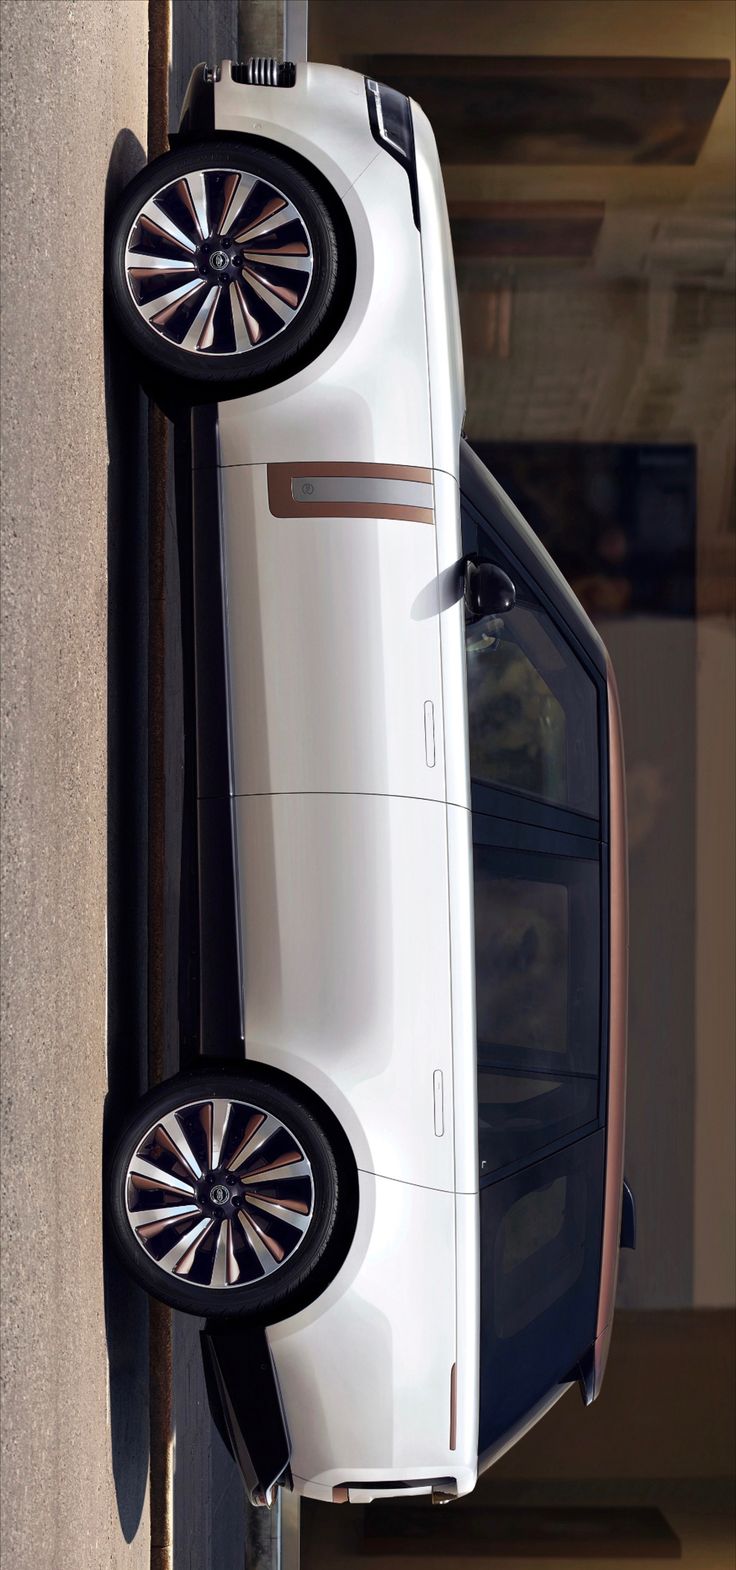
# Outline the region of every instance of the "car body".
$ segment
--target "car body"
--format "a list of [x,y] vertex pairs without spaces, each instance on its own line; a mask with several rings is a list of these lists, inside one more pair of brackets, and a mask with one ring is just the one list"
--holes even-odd
[[[267,1477],[238,1373],[248,1326],[207,1324],[204,1350],[215,1413],[256,1497],[269,1500],[280,1470],[302,1494],[329,1502],[421,1493],[444,1499],[467,1493],[488,1465],[576,1381],[589,1401],[599,1392],[610,1334],[622,1220],[626,1010],[626,838],[623,762],[616,686],[603,643],[537,538],[465,442],[462,355],[451,239],[435,138],[421,109],[351,71],[300,63],[291,86],[259,85],[228,63],[194,72],[177,148],[226,133],[276,147],[331,188],[354,238],[354,271],[340,321],[325,347],[286,377],[197,404],[188,419],[191,448],[192,711],[196,714],[198,966],[195,1028],[203,1059],[223,1057],[310,1099],[342,1132],[355,1166],[356,1208],[339,1267],[316,1297],[266,1323],[272,1424],[287,1447]],[[508,615],[468,615],[467,574],[492,561],[517,598]]]

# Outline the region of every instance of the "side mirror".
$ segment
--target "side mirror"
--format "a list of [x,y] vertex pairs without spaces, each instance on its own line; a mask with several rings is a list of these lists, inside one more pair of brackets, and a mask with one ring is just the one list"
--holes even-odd
[[480,559],[476,556],[468,556],[463,560],[464,597],[467,618],[474,621],[487,616],[508,613],[514,608],[516,601],[516,591],[513,582],[503,570],[491,562]]

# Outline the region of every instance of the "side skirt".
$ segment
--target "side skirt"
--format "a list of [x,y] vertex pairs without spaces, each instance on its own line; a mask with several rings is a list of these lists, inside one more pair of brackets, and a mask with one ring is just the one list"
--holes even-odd
[[230,777],[225,602],[222,565],[217,456],[217,407],[206,405],[193,408],[176,428],[177,531],[179,545],[184,703],[184,790],[179,950],[179,1007],[183,1056],[190,1064],[202,1055],[243,1061],[244,1049],[239,952],[236,851]]

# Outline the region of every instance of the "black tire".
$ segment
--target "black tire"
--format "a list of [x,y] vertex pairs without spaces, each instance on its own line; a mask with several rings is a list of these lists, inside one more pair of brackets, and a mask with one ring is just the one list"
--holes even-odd
[[[106,288],[112,315],[135,352],[145,360],[163,385],[173,377],[181,390],[213,396],[220,388],[231,395],[237,388],[245,392],[285,379],[323,347],[339,324],[349,256],[341,257],[335,222],[324,198],[305,174],[266,147],[225,139],[187,145],[161,156],[138,174],[125,189],[110,220],[107,239]],[[144,205],[171,183],[197,171],[233,170],[274,187],[296,208],[311,249],[312,272],[293,319],[276,328],[270,308],[255,304],[274,336],[240,352],[192,352],[171,341],[141,316],[126,275],[126,248],[135,223]],[[199,237],[193,227],[187,237],[198,244],[198,263],[202,262]],[[179,331],[171,323],[165,331]],[[292,271],[291,281],[302,276]],[[208,239],[203,249],[213,249]]]
[[[108,1169],[105,1212],[113,1240],[129,1272],[153,1296],[179,1310],[207,1317],[237,1316],[269,1324],[307,1304],[324,1289],[342,1263],[354,1225],[352,1206],[353,1181],[342,1152],[338,1156],[316,1115],[282,1087],[268,1082],[260,1075],[221,1073],[180,1075],[144,1095],[117,1139]],[[214,1098],[257,1108],[276,1119],[300,1147],[311,1167],[313,1206],[308,1226],[294,1252],[267,1277],[219,1288],[195,1283],[164,1270],[138,1240],[128,1219],[127,1196],[135,1194],[132,1204],[140,1204],[136,1187],[130,1188],[129,1168],[143,1139],[170,1113],[187,1108],[183,1118],[193,1118],[192,1106]],[[165,1250],[198,1220],[196,1216],[166,1228]],[[275,1224],[261,1213],[258,1219],[273,1233]],[[243,1242],[233,1219],[233,1233],[243,1255]],[[283,1183],[277,1193],[283,1198]]]

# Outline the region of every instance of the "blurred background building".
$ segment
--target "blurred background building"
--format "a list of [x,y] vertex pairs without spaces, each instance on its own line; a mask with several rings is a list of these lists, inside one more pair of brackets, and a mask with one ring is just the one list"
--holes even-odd
[[[309,1570],[371,1558],[376,1565],[504,1563],[503,1522],[513,1531],[513,1564],[545,1561],[636,1564],[678,1555],[695,1570],[725,1570],[733,1564],[735,1230],[734,1226],[736,749],[734,422],[736,207],[734,184],[734,5],[728,0],[340,0],[309,0],[309,57],[355,67],[413,95],[433,121],[442,158],[460,287],[468,398],[467,435],[549,547],[603,634],[617,669],[624,717],[630,821],[631,975],[627,1169],[639,1206],[638,1250],[622,1260],[618,1317],[606,1387],[594,1410],[584,1412],[574,1392],[486,1477],[471,1500],[441,1514],[431,1551],[393,1516],[305,1507],[305,1556]],[[493,1504],[472,1554],[469,1510]],[[589,1507],[612,1512],[600,1542],[589,1517]],[[549,1532],[559,1531],[559,1559],[550,1559]],[[573,1512],[563,1522],[548,1515],[551,1506]]]

